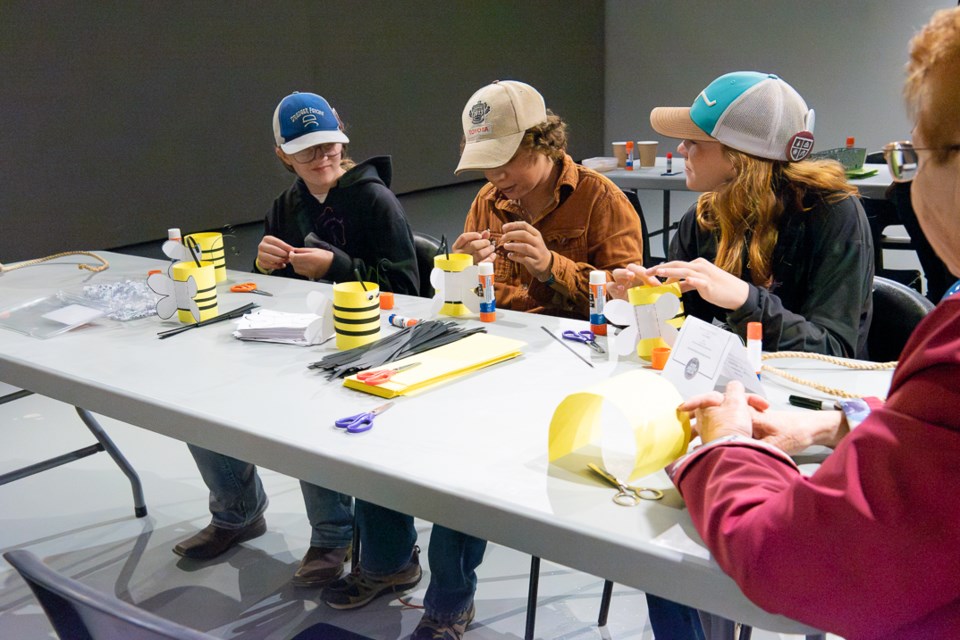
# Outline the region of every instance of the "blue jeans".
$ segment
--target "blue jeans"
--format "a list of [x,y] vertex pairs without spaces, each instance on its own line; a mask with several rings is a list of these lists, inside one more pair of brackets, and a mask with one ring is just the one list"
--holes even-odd
[[655,640],[704,640],[704,633],[697,610],[687,606],[647,593],[646,595],[649,617],[654,634]]
[[[267,507],[268,501],[260,479],[253,464],[199,447],[187,444],[195,460],[203,480],[210,491],[209,506],[214,526],[229,529],[238,529],[250,524],[263,514]],[[310,546],[341,548],[349,546],[352,541],[353,518],[352,497],[301,481],[301,489],[312,530]]]
[[[424,598],[425,615],[442,622],[454,621],[472,605],[477,585],[476,568],[481,564],[487,541],[435,524],[432,529],[428,553],[431,580]],[[357,499],[356,509],[361,541],[361,565],[366,573],[373,575],[387,575],[398,572],[410,561],[413,547],[417,537],[412,517]]]

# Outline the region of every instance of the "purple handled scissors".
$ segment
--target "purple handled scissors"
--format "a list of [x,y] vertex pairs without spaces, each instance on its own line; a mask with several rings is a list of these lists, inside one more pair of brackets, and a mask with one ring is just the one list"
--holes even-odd
[[561,336],[565,339],[587,344],[592,349],[599,353],[605,353],[605,351],[595,340],[595,333],[589,330],[583,330],[578,332],[571,330],[565,330]]
[[374,417],[390,408],[394,404],[392,401],[375,408],[370,411],[361,413],[336,420],[334,424],[338,428],[344,429],[349,433],[360,433],[372,429]]

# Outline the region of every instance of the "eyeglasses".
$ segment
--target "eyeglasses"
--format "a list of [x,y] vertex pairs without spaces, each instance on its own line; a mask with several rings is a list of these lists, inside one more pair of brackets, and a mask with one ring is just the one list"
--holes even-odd
[[342,148],[338,147],[338,143],[328,143],[314,146],[290,155],[295,161],[302,164],[306,164],[314,161],[318,156],[322,158],[331,158],[337,156],[342,152]]
[[960,144],[941,147],[925,148],[916,148],[911,141],[889,142],[883,149],[883,155],[894,181],[899,182],[907,182],[913,180],[918,170],[919,162],[918,151],[951,151],[960,150]]

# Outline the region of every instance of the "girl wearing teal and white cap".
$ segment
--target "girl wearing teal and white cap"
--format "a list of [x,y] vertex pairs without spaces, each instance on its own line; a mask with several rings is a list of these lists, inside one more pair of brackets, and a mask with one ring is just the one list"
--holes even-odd
[[671,244],[667,263],[649,269],[634,265],[614,273],[618,285],[610,289],[621,296],[628,286],[661,278],[681,282],[685,313],[709,321],[716,319],[744,338],[749,321],[763,324],[763,348],[768,351],[797,350],[849,357],[867,357],[866,340],[872,313],[873,250],[870,229],[854,188],[847,182],[843,168],[835,161],[807,159],[813,147],[814,112],[791,86],[775,75],[755,72],[734,72],[719,77],[698,94],[691,107],[658,107],[651,112],[651,124],[658,133],[682,140],[677,149],[685,161],[687,188],[704,193],[682,219]]

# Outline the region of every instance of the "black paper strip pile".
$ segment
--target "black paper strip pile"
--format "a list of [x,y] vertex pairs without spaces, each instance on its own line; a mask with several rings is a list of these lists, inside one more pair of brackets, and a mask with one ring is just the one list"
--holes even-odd
[[388,363],[441,346],[451,343],[476,333],[486,332],[485,328],[464,329],[454,322],[429,320],[401,330],[389,336],[368,344],[348,350],[334,353],[308,365],[309,369],[320,369],[326,371],[328,379],[343,378],[367,369],[380,367]]

